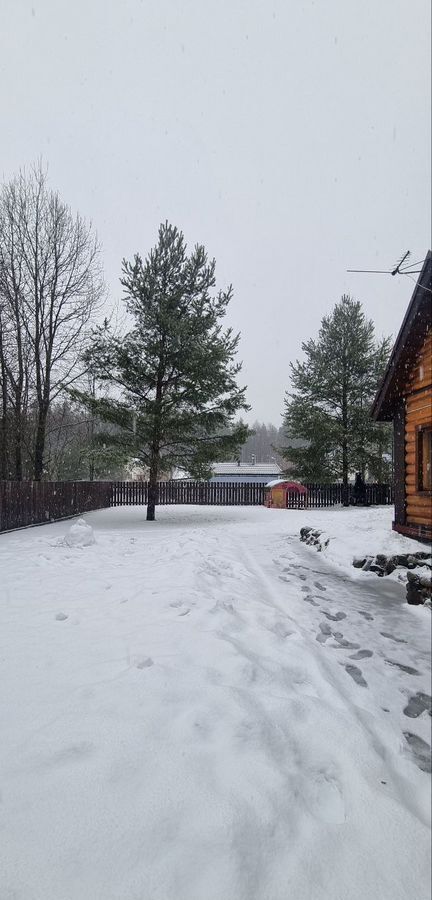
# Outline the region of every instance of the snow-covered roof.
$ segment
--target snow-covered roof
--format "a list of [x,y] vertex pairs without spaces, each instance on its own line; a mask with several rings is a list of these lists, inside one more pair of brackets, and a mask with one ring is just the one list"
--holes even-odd
[[288,480],[289,479],[277,479],[267,483],[265,486],[267,488],[272,488],[279,485],[283,485],[289,491],[302,493],[307,493],[307,490],[301,483]]
[[215,463],[212,467],[212,471],[214,475],[262,475],[265,477],[278,475],[281,473],[281,469],[277,463],[261,463],[257,462],[254,464],[238,464],[234,462]]

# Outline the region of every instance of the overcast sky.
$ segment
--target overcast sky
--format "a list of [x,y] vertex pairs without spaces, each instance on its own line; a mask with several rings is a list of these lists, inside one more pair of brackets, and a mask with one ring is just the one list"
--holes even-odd
[[190,245],[200,241],[217,261],[218,284],[235,286],[228,322],[242,333],[240,353],[252,411],[249,417],[280,424],[284,393],[289,384],[289,361],[300,354],[301,342],[317,332],[321,318],[346,291],[362,301],[380,334],[397,332],[414,286],[408,278],[346,274],[346,268],[390,268],[407,248],[415,261],[423,257],[430,244],[430,0],[47,0],[0,0],[0,174],[6,179],[41,156],[49,167],[50,183],[72,207],[93,220],[102,243],[111,305],[119,298],[120,260],[138,251],[144,256],[155,242],[159,223],[167,219],[182,229]]

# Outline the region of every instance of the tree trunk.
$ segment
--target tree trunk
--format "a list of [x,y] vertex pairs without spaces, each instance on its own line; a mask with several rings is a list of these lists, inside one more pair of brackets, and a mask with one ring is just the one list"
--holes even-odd
[[0,480],[6,480],[8,472],[8,424],[7,393],[5,377],[2,372],[2,406],[0,418]]
[[343,493],[343,506],[349,506],[348,485],[348,440],[347,436],[348,422],[347,386],[344,379],[342,391],[342,422],[343,426],[342,449],[342,471]]
[[48,404],[43,403],[39,410],[36,433],[34,455],[34,480],[38,481],[42,480],[44,463],[44,457],[46,434],[46,429],[48,409]]
[[149,484],[148,492],[147,521],[155,521],[155,509],[158,499],[158,484],[157,480],[159,471],[161,434],[162,416],[163,373],[164,372],[163,357],[163,346],[160,360],[155,399],[156,403],[155,416],[153,430],[153,436],[150,461]]
[[14,447],[14,476],[16,481],[22,481],[23,475],[22,452],[22,414],[20,405],[18,405],[15,411]]
[[146,517],[147,521],[155,521],[155,509],[158,499],[158,481],[157,481],[159,462],[159,453],[153,450],[151,459],[150,468],[149,479],[148,494],[147,515]]
[[2,404],[0,416],[0,480],[6,480],[7,476],[8,446],[8,408],[7,379],[6,367],[3,352],[3,343],[2,322],[0,318],[0,371],[2,394]]
[[7,461],[7,428],[6,411],[3,407],[0,419],[0,480],[7,480],[7,468],[8,470]]

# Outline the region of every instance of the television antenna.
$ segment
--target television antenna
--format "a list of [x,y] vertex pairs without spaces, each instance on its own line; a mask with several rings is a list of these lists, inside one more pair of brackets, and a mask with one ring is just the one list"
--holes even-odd
[[407,261],[411,255],[411,253],[408,249],[397,264],[393,269],[383,270],[347,269],[347,272],[353,273],[384,274],[395,276],[396,275],[406,275],[410,276],[414,274],[419,274],[422,270],[414,267],[421,265],[423,265],[423,259],[414,263],[408,263]]

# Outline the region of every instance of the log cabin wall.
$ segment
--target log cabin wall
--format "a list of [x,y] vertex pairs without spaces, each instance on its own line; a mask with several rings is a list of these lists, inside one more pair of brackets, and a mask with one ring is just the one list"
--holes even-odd
[[424,532],[424,537],[432,536],[432,496],[430,490],[421,490],[419,486],[419,466],[418,435],[421,428],[432,425],[432,332],[429,330],[421,350],[411,371],[406,392],[405,417],[405,483],[406,505],[406,525],[416,530]]

